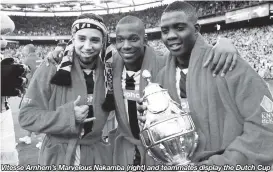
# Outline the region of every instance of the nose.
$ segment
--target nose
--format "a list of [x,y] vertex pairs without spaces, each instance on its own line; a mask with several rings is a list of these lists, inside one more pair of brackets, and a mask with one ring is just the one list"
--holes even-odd
[[121,47],[125,50],[130,50],[131,49],[131,45],[129,41],[127,40],[125,40],[123,46]]
[[177,38],[177,35],[173,29],[170,29],[169,34],[168,32],[167,38],[168,40],[172,40]]
[[92,44],[90,40],[86,40],[84,44],[84,49],[87,50],[91,50],[92,48]]

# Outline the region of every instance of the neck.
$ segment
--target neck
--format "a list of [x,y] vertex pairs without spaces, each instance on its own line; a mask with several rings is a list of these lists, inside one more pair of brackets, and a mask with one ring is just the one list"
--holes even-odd
[[94,70],[96,68],[96,64],[97,58],[95,58],[91,61],[93,62],[87,63],[89,64],[83,63],[80,59],[79,62],[81,67],[88,69]]
[[189,50],[190,51],[186,52],[180,56],[176,57],[176,64],[179,68],[184,69],[189,67],[189,63],[192,51],[197,40],[198,36],[198,34],[197,34],[191,39],[193,40],[189,42],[192,42],[190,46],[189,45]]
[[126,70],[132,71],[136,72],[140,70],[142,66],[143,59],[144,57],[143,56],[137,59],[137,60],[132,63],[125,63]]
[[189,64],[191,53],[190,51],[189,53],[187,53],[178,57],[176,57],[176,64],[179,68],[184,69],[189,67]]

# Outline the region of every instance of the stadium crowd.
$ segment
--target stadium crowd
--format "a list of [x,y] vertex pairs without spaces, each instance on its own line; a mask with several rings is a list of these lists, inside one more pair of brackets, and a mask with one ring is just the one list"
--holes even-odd
[[[10,16],[15,23],[16,29],[13,34],[16,35],[38,36],[41,35],[51,36],[62,35],[70,35],[70,27],[72,23],[77,17],[35,17],[15,16]],[[196,7],[199,17],[204,17],[220,15],[225,13],[225,12],[240,8],[245,8],[243,7],[254,5],[262,2],[258,1],[189,1],[192,5]],[[159,26],[159,19],[166,5],[155,7],[143,10],[144,11],[135,11],[126,13],[108,14],[102,16],[108,28],[111,32],[115,32],[115,26],[119,19],[127,15],[133,15],[139,17],[145,24],[145,28],[153,28]]]
[[[215,43],[218,36],[225,37],[232,39],[242,58],[246,60],[257,73],[262,77],[266,79],[273,79],[273,35],[268,33],[273,33],[273,25],[268,25],[268,26],[249,28],[245,28],[229,30],[220,31],[208,33],[202,33],[202,34],[210,44]],[[160,40],[155,40],[153,41],[149,41],[149,45],[153,47],[162,54],[166,53],[167,49],[164,45]]]
[[[24,47],[24,45],[16,45],[18,46],[8,47],[1,53],[3,53],[5,57],[9,57],[12,58],[10,57],[16,58],[22,61],[23,61],[25,57],[23,56],[22,51]],[[41,59],[43,59],[48,53],[49,52],[53,51],[55,47],[56,46],[50,45],[35,45],[36,51],[36,55]]]
[[269,79],[269,78],[273,79],[273,35],[268,33],[273,33],[273,24],[268,26],[249,28],[243,28],[239,29],[227,30],[211,33],[207,33],[203,34],[206,39],[211,43],[215,41],[214,39],[218,36],[226,37],[232,39],[235,45],[238,49],[240,53],[242,58],[249,62],[249,63],[259,75],[265,78]]
[[[241,54],[242,57],[249,62],[252,67],[263,77],[273,79],[273,64],[272,60],[273,52],[273,35],[268,33],[273,32],[273,25],[253,28],[245,28],[230,30],[226,30],[209,33],[203,33],[208,42],[211,43],[216,41],[217,36],[222,36],[231,38]],[[18,35],[37,36],[41,35],[46,36],[70,35],[70,27],[76,18],[77,17],[36,17],[14,16],[10,16],[15,23],[16,29],[12,35]],[[190,1],[191,4],[196,7],[199,17],[205,17],[219,15],[223,14],[228,11],[254,5],[263,2],[261,1]],[[119,19],[127,15],[133,15],[142,19],[146,28],[152,28],[159,25],[159,18],[163,11],[166,5],[161,5],[163,6],[154,7],[141,11],[137,11],[125,13],[109,14],[102,16],[108,28],[111,32],[115,32],[115,25]],[[158,51],[160,55],[163,55],[167,50],[160,40],[155,40],[153,41],[149,41],[149,45],[153,47]],[[51,46],[39,45],[36,52],[39,57],[42,58],[46,56],[47,52],[51,51],[54,48]],[[20,59],[23,58],[20,52],[23,46],[18,46],[16,51],[12,48],[5,50],[5,54],[8,56],[16,57]]]
[[[268,33],[273,32],[273,25],[268,25],[268,26],[248,28],[243,28],[235,30],[227,30],[208,33],[202,33],[208,42],[211,43],[215,42],[217,37],[220,36],[224,37],[231,38],[240,53],[242,58],[249,62],[249,63],[259,75],[266,79],[273,79],[273,35]],[[149,46],[153,47],[161,55],[165,54],[168,51],[164,44],[159,40],[153,40],[148,42]],[[11,57],[16,57],[21,59],[23,58],[21,52],[23,45],[18,47],[10,48],[5,50],[5,55]],[[37,54],[41,59],[45,57],[48,52],[53,50],[55,46],[38,45],[36,51]],[[17,48],[17,50],[13,49]]]

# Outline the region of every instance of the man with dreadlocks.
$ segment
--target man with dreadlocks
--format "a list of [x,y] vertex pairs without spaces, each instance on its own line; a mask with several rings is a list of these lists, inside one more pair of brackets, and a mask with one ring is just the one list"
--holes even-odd
[[94,14],[81,14],[72,26],[72,42],[67,48],[70,53],[66,53],[58,67],[52,64],[48,66],[44,63],[37,69],[32,79],[22,104],[19,116],[19,122],[22,127],[27,130],[46,134],[40,151],[39,164],[44,165],[57,165],[61,164],[72,165],[76,165],[111,164],[111,156],[107,156],[108,152],[108,145],[102,139],[102,130],[109,114],[101,109],[101,105],[104,100],[105,95],[104,82],[104,67],[100,58],[100,54],[106,40],[107,31],[105,26],[101,17]]

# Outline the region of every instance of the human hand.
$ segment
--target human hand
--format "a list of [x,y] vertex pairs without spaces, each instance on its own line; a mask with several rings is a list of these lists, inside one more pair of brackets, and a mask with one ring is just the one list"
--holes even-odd
[[143,98],[140,98],[137,102],[137,108],[138,112],[142,115],[138,115],[137,117],[139,121],[139,125],[141,130],[142,130],[146,121],[146,116],[143,115],[143,113],[146,109],[147,111],[147,107],[144,103],[143,105]]
[[204,64],[204,67],[208,67],[208,66],[211,62],[211,70],[213,71],[213,75],[214,77],[222,70],[221,76],[224,77],[228,70],[230,71],[233,70],[237,62],[237,60],[239,56],[239,54],[236,48],[233,44],[231,39],[225,38],[220,38],[212,49],[209,51],[207,53],[208,58]]
[[58,65],[61,61],[64,55],[64,48],[60,46],[57,46],[54,50],[54,51],[48,53],[44,60],[46,64],[46,66],[49,66],[50,62],[51,63],[54,65]]
[[76,122],[80,123],[84,122],[88,114],[89,110],[89,109],[88,105],[80,105],[80,101],[81,97],[80,94],[74,102],[74,110],[75,118]]

